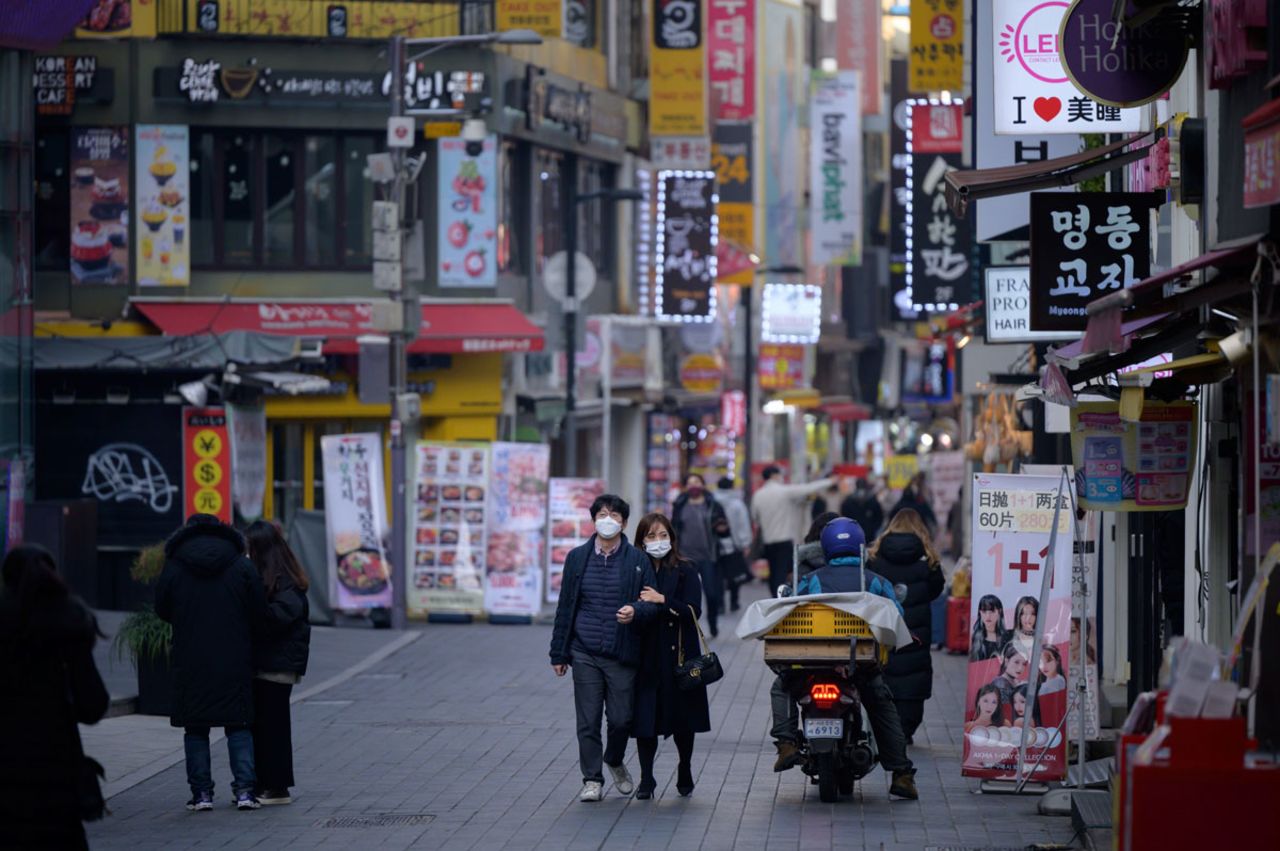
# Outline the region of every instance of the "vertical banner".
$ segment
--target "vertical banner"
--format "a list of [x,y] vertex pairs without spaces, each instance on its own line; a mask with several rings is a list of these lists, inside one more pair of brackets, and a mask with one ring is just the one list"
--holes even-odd
[[230,440],[233,477],[232,484],[232,496],[235,510],[243,521],[252,522],[262,517],[267,483],[267,450],[266,446],[267,424],[264,404],[253,405],[227,404],[226,409]]
[[496,0],[496,31],[501,32],[514,29],[529,29],[546,38],[561,38],[563,31],[562,26],[562,12],[563,0]]
[[548,515],[549,539],[548,543],[546,601],[552,604],[558,603],[565,560],[569,553],[588,539],[595,532],[589,510],[594,500],[604,494],[606,483],[601,479],[569,478],[552,478],[549,482]]
[[909,90],[914,93],[925,93],[943,91],[961,91],[963,87],[963,55],[964,51],[963,0],[915,0],[910,5],[910,17]]
[[516,615],[536,615],[541,609],[543,564],[545,544],[550,451],[548,446],[540,444],[494,442],[491,447],[491,469],[489,481],[487,550],[484,607],[491,614]]
[[945,200],[945,174],[961,166],[962,127],[962,106],[917,103],[909,103],[911,166],[907,181],[910,194],[908,212],[912,248],[907,260],[907,281],[914,310],[936,312],[956,309],[959,302],[968,300],[970,293],[971,230],[969,222],[956,219]]
[[381,435],[374,433],[322,435],[321,444],[329,566],[331,579],[330,599],[334,609],[349,610],[390,607],[392,603],[391,569],[384,546],[387,530]]
[[119,285],[129,283],[128,231],[128,210],[129,129],[125,127],[77,127],[72,129],[70,209],[71,226],[70,268],[72,284]]
[[653,0],[651,37],[649,128],[651,137],[668,136],[707,136],[706,56],[703,21],[703,0]]
[[[1039,599],[1059,495],[1060,478],[1051,476],[976,474],[972,506],[972,635],[966,699],[962,774],[990,779],[1015,779],[1022,729],[1029,728],[1025,770],[1038,782],[1066,777],[1065,713],[1068,701],[1071,588],[1074,512],[1068,483],[1062,496],[1053,556],[1053,575],[1048,599]],[[1030,660],[1037,622],[1044,618],[1041,660]],[[1027,706],[1029,676],[1039,677],[1037,707]]]
[[812,234],[811,264],[853,266],[861,263],[863,177],[862,172],[862,142],[858,72],[842,70],[832,74],[815,71],[811,77],[810,108],[810,226]]
[[755,24],[756,0],[708,0],[707,40],[709,59],[711,114],[714,121],[750,121],[755,116],[755,84],[756,74],[755,53],[756,37]]
[[888,207],[889,281],[891,296],[890,322],[917,319],[918,313],[913,307],[907,280],[908,215],[911,204],[907,183],[911,162],[908,144],[907,117],[907,64],[905,59],[893,59],[890,65],[890,113],[889,128],[890,162]]
[[[1074,580],[1083,584],[1085,592],[1082,598],[1073,598],[1068,666],[1076,672],[1083,663],[1085,673],[1086,689],[1083,711],[1085,739],[1098,740],[1101,736],[1100,730],[1099,685],[1097,657],[1096,612],[1097,596],[1100,512],[1090,511],[1085,516],[1083,537],[1077,543],[1077,551],[1073,564]],[[1078,707],[1068,714],[1069,741],[1079,741],[1081,712]],[[1068,683],[1068,691],[1074,691],[1075,675]],[[1082,603],[1080,608],[1075,607],[1077,602]]]
[[134,193],[136,216],[136,260],[139,286],[187,286],[190,282],[190,253],[188,240],[189,210],[189,141],[187,125],[138,125],[136,131],[137,146]]
[[954,547],[955,542],[951,540],[951,531],[948,517],[952,508],[960,499],[967,472],[971,468],[963,451],[934,451],[925,456],[925,465],[927,472],[927,483],[930,493],[930,504],[938,521],[938,526],[935,536],[938,547]]
[[[712,167],[716,173],[719,202],[717,209],[720,237],[749,251],[754,251],[755,243],[754,170],[754,125],[750,122],[720,122],[715,125],[712,149]],[[716,283],[752,286],[754,274],[752,268],[744,268],[729,274],[717,273]]]
[[682,171],[663,171],[658,174],[655,258],[655,313],[658,317],[687,322],[710,322],[716,314],[715,278],[718,223],[716,213],[718,199],[714,172]]
[[440,288],[494,288],[497,283],[497,208],[496,193],[497,171],[496,136],[490,135],[484,140],[482,153],[477,157],[468,156],[465,140],[455,137],[443,138],[438,141],[438,198],[437,278]]
[[414,550],[408,594],[408,610],[415,613],[434,612],[480,614],[483,609],[483,574],[486,552],[486,502],[489,480],[488,472],[489,450],[486,446],[419,442],[417,446]]
[[231,489],[232,477],[231,451],[226,413],[223,408],[189,408],[183,408],[184,492],[184,517],[199,513],[213,515],[229,524],[233,521]]
[[1197,448],[1197,404],[1193,402],[1162,403],[1147,401],[1143,406],[1139,422],[1122,419],[1118,402],[1080,402],[1071,411],[1071,445],[1081,506],[1090,510],[1126,512],[1184,509],[1188,498],[1191,472],[1195,469]]
[[761,100],[763,108],[762,155],[764,208],[763,259],[767,266],[803,265],[804,257],[801,221],[806,192],[801,123],[807,89],[808,77],[805,59],[805,24],[802,6],[781,0],[764,0],[762,52],[761,62],[763,66]]
[[881,64],[882,35],[881,4],[862,0],[836,0],[836,61],[838,70],[852,70],[858,73],[861,112],[863,116],[880,114],[882,87]]

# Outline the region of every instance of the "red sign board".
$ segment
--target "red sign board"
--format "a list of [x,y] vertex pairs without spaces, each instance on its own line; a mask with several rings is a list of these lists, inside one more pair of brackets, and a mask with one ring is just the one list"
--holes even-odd
[[754,116],[755,96],[755,0],[709,0],[707,36],[708,50],[708,69],[713,118],[717,121],[751,120]]
[[184,516],[200,513],[213,515],[228,523],[232,522],[231,484],[232,480],[231,459],[226,413],[224,408],[189,408],[183,408],[184,498]]
[[783,390],[803,386],[805,357],[804,346],[797,344],[767,344],[760,344],[757,360],[760,387],[765,390]]
[[880,3],[863,0],[837,0],[836,62],[839,70],[856,70],[859,74],[858,80],[862,115],[875,115],[881,112],[882,83],[880,73],[882,32]]
[[1280,162],[1280,101],[1270,101],[1244,119],[1242,125],[1245,131],[1244,148],[1245,157],[1244,180],[1244,207],[1252,208],[1269,206],[1280,202],[1280,177],[1277,167]]
[[739,390],[732,390],[721,395],[721,427],[725,429],[736,436],[744,435],[746,428],[746,405],[745,394]]
[[917,104],[912,108],[911,139],[912,153],[961,153],[963,144],[963,114],[961,105],[941,105]]

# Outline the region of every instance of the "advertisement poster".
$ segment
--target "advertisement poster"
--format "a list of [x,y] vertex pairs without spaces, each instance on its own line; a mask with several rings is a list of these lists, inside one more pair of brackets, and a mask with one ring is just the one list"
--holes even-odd
[[[1025,768],[1037,782],[1061,779],[1067,773],[1065,715],[1069,696],[1070,673],[1068,667],[1071,618],[1071,578],[1075,515],[1068,484],[1061,497],[1049,599],[1039,600],[1062,479],[1052,476],[977,474],[974,478],[972,521],[972,635],[964,718],[963,775],[991,779],[1016,779],[1018,751],[1024,727],[1029,729]],[[1028,675],[1040,676],[1038,699],[1034,708],[1028,706]],[[1041,660],[1030,660],[1035,632],[1043,617]]]
[[649,130],[651,136],[708,136],[706,76],[707,63],[704,36],[704,0],[652,0]]
[[129,281],[128,218],[129,129],[125,127],[76,127],[72,129],[70,167],[71,282],[75,284],[104,285],[124,285]]
[[1191,474],[1196,464],[1197,442],[1197,405],[1193,402],[1162,403],[1147,401],[1143,406],[1140,423],[1127,422],[1120,417],[1118,402],[1081,402],[1071,410],[1071,445],[1081,506],[1089,510],[1128,512],[1180,509],[1186,506]]
[[926,93],[944,91],[959,91],[963,89],[964,47],[964,0],[916,0],[910,4],[909,88],[914,93]]
[[[719,237],[750,252],[756,245],[754,195],[754,125],[749,122],[720,122],[715,125],[712,147],[711,165],[716,174],[719,199],[717,210],[719,221]],[[744,268],[727,274],[723,263],[718,263],[716,283],[751,286],[754,278],[753,268]]]
[[440,139],[438,143],[438,262],[437,279],[441,288],[495,287],[497,282],[496,241],[497,222],[496,179],[497,170],[496,137],[491,135],[486,138],[480,157],[472,157],[467,154],[465,140],[455,137]]
[[862,207],[863,184],[861,116],[858,75],[853,71],[840,71],[830,74],[815,71],[812,75],[810,98],[810,223],[812,231],[811,262],[815,265],[857,265],[861,263]]
[[763,263],[769,266],[801,265],[804,259],[799,216],[805,207],[805,182],[802,157],[796,154],[804,148],[801,129],[808,79],[805,52],[805,25],[803,8],[797,3],[765,0],[763,30],[769,35],[763,42],[762,62],[765,70],[762,77],[764,200],[763,220],[769,224],[764,230]]
[[157,34],[157,11],[160,0],[133,0],[127,3],[120,0],[94,0],[85,17],[75,29],[75,38],[81,39],[104,38],[154,38]]
[[223,408],[188,408],[183,408],[184,502],[184,517],[199,513],[212,515],[229,524],[233,521],[231,449],[226,412]]
[[562,38],[562,8],[565,0],[495,0],[496,11],[497,31],[502,32],[515,29],[529,29],[545,38]]
[[758,380],[762,390],[783,390],[801,387],[805,384],[805,347],[798,344],[785,344],[763,343],[758,346],[757,357]]
[[755,0],[707,0],[709,18],[707,27],[711,112],[714,121],[750,121],[755,115],[755,46],[756,42],[755,21]]
[[416,449],[417,483],[413,558],[407,595],[409,612],[448,612],[476,615],[483,611],[483,578],[486,546],[489,449],[481,445],[419,442]]
[[267,425],[265,408],[262,404],[250,405],[227,404],[226,408],[231,448],[233,478],[232,483],[232,497],[235,509],[241,519],[251,522],[262,517],[267,483]]
[[882,38],[881,6],[877,3],[868,3],[861,0],[836,0],[836,59],[839,70],[855,70],[858,74],[862,115],[879,115],[882,110],[881,100],[882,84],[881,62]]
[[484,603],[485,610],[491,614],[514,615],[536,615],[541,607],[550,453],[548,446],[540,444],[494,442],[491,447],[488,505],[489,516]]
[[590,508],[595,499],[605,492],[606,483],[601,479],[569,478],[551,478],[549,484],[548,512],[549,540],[547,554],[547,575],[546,602],[553,604],[558,602],[565,559],[572,550],[586,541],[595,532],[590,512]]
[[646,511],[651,512],[667,512],[674,496],[679,491],[681,484],[683,451],[680,447],[679,421],[671,414],[649,413],[647,420],[648,443],[646,453]]
[[663,318],[700,322],[712,321],[715,316],[715,256],[717,240],[716,216],[717,198],[714,172],[666,172],[659,172],[657,184],[658,196],[655,255],[656,316]]
[[138,125],[136,133],[137,158],[135,175],[136,245],[135,254],[139,286],[187,286],[190,282],[190,252],[188,240],[189,211],[189,177],[188,128],[184,125]]
[[383,448],[381,435],[374,433],[322,435],[321,450],[324,478],[325,515],[331,583],[330,599],[333,609],[350,610],[391,607],[392,603],[391,569],[384,546],[387,530],[385,495],[382,464]]
[[971,224],[953,216],[945,196],[945,176],[950,171],[961,167],[962,129],[962,108],[954,105],[917,104],[909,104],[910,119],[914,132],[908,143],[912,166],[907,178],[908,196],[907,218],[910,222],[911,251],[907,256],[906,277],[914,309],[933,312],[955,309],[960,301],[968,301],[970,274]]
[[822,317],[821,305],[822,287],[815,285],[779,283],[765,283],[761,298],[762,307],[761,336],[762,341],[777,343],[808,344],[816,343],[820,337]]
[[963,451],[934,451],[924,456],[927,475],[927,484],[930,491],[930,504],[939,523],[935,536],[938,547],[954,547],[947,518],[953,506],[959,501],[966,477],[970,469],[970,464]]

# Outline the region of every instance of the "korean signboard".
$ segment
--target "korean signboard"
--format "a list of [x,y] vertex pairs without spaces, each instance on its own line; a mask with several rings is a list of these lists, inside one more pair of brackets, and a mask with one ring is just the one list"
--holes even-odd
[[190,251],[188,237],[189,216],[189,192],[188,129],[186,125],[138,125],[136,130],[137,146],[137,161],[135,173],[136,244],[135,253],[138,281],[140,286],[184,286],[190,283]]
[[916,0],[910,4],[910,46],[909,63],[910,69],[909,88],[911,92],[924,93],[943,91],[959,91],[963,89],[964,17],[964,0]]
[[1186,62],[1192,37],[1185,29],[1181,16],[1158,12],[1136,25],[1123,26],[1115,21],[1114,0],[1075,0],[1065,17],[1061,31],[1060,54],[1063,68],[1077,89],[1104,104],[1121,107],[1135,107],[1151,102],[1169,90],[1178,79]]
[[483,610],[483,580],[487,547],[486,499],[489,485],[489,450],[486,446],[419,442],[416,453],[417,473],[416,479],[414,544],[408,593],[408,609],[412,612],[445,612],[476,615]]
[[[753,123],[748,122],[719,122],[715,125],[711,164],[717,176],[719,232],[720,236],[749,250],[755,246],[754,167]],[[752,286],[754,273],[750,267],[730,274],[717,274],[717,283]]]
[[858,265],[861,261],[863,177],[862,172],[862,144],[859,83],[856,71],[839,71],[831,75],[815,71],[812,75],[810,102],[810,225],[812,233],[811,262],[815,265]]
[[[1037,782],[1064,778],[1067,766],[1064,724],[1068,698],[1074,508],[1068,484],[1064,489],[1060,477],[1046,476],[980,474],[974,476],[972,523],[972,551],[971,636],[968,681],[964,711],[963,775],[993,779],[1015,779],[1018,775],[1018,753],[1024,730],[1027,734],[1026,771]],[[1057,533],[1052,554],[1052,580],[1048,599],[1040,599],[1045,569],[1050,565],[1050,542],[1056,515]],[[1041,660],[1030,660],[1037,625],[1044,621]],[[1029,676],[1041,676],[1035,706],[1029,706]]]
[[913,131],[908,141],[911,157],[907,181],[909,196],[907,215],[911,220],[911,251],[907,259],[906,275],[913,308],[918,311],[942,311],[955,308],[960,299],[967,299],[970,275],[971,234],[970,223],[956,219],[945,201],[945,178],[947,172],[961,166],[960,141],[961,105],[955,104],[942,106],[908,102],[909,118]]
[[546,38],[560,38],[562,34],[562,7],[565,0],[495,0],[496,11],[497,31],[501,32],[514,29],[529,29]]
[[666,135],[685,136],[706,136],[708,131],[706,96],[706,56],[704,34],[703,6],[706,0],[652,0],[652,19],[650,69],[650,136],[657,137]]
[[1038,331],[1083,331],[1087,323],[1086,307],[1089,302],[1115,290],[1124,289],[1148,277],[1150,270],[1150,212],[1159,205],[1159,195],[1135,193],[1035,193],[1031,194],[1031,329]]
[[34,60],[34,93],[37,115],[72,115],[79,94],[93,89],[97,73],[97,58],[92,56],[37,56]]
[[757,356],[758,379],[762,390],[783,390],[801,387],[805,384],[805,350],[802,344],[785,344],[763,343],[758,347]]
[[594,525],[590,515],[590,508],[594,501],[605,492],[605,482],[600,479],[568,478],[550,478],[549,483],[548,512],[549,540],[547,550],[547,571],[546,602],[554,604],[558,602],[565,562],[570,552],[588,540],[594,532]]
[[391,570],[384,547],[387,528],[382,462],[382,438],[378,433],[322,435],[321,448],[324,478],[325,515],[332,605],[338,611],[389,607],[392,601]]
[[755,116],[755,46],[756,42],[755,21],[755,0],[705,0],[708,4],[707,45],[712,116],[714,121],[748,121]]
[[465,141],[458,137],[439,139],[437,160],[438,176],[438,260],[437,279],[441,288],[495,287],[497,280],[497,208],[496,191],[497,169],[496,138],[490,134],[484,141],[482,153],[476,158],[467,154]]
[[1020,343],[1077,339],[1081,335],[1077,332],[1032,331],[1030,322],[1031,308],[1030,301],[1030,267],[993,267],[985,267],[985,295],[984,299],[986,339],[987,343]]
[[880,4],[861,0],[836,0],[837,17],[836,22],[836,58],[838,70],[855,70],[858,74],[861,109],[863,115],[878,115],[881,111],[881,92],[882,88],[881,61],[882,29]]
[[1195,402],[1160,403],[1148,401],[1143,406],[1140,421],[1135,423],[1121,419],[1118,402],[1081,402],[1071,410],[1071,443],[1081,504],[1086,509],[1108,511],[1153,511],[1179,509],[1186,505],[1191,472],[1195,469],[1197,446],[1197,418]]
[[1027,135],[1134,132],[1141,129],[1142,111],[1137,109],[1125,109],[1100,103],[1084,95],[1072,83],[1059,57],[1060,33],[1069,2],[1060,0],[993,0],[993,34],[996,49],[991,54],[994,71],[994,99],[995,133],[1000,134]]
[[129,278],[128,210],[129,129],[124,127],[77,127],[72,129],[70,208],[71,248],[70,272],[72,284],[114,285],[127,283]]
[[816,343],[820,336],[822,316],[822,288],[816,285],[779,283],[765,283],[762,293],[762,312],[761,339],[766,342],[808,344]]
[[183,408],[184,500],[184,517],[199,513],[216,516],[227,524],[233,521],[231,449],[226,412],[223,408]]
[[486,577],[484,597],[485,610],[491,614],[508,615],[536,615],[541,608],[550,454],[549,446],[539,444],[498,442],[491,445],[488,506],[490,530],[487,539]]
[[715,287],[717,229],[716,216],[717,198],[714,172],[665,171],[658,174],[658,212],[656,220],[655,260],[656,316],[688,322],[707,322],[714,320],[716,307]]

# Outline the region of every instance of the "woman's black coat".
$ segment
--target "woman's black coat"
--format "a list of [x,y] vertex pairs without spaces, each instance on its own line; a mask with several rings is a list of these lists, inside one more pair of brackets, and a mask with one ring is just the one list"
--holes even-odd
[[255,647],[254,666],[257,672],[305,675],[308,663],[311,629],[309,621],[309,606],[306,595],[286,573],[280,580],[280,587],[273,593],[269,593],[263,637]]
[[901,585],[906,587],[906,599],[902,603],[905,621],[915,640],[910,645],[895,650],[883,675],[895,698],[905,700],[925,700],[932,694],[932,662],[930,650],[932,633],[931,603],[942,593],[945,581],[940,565],[929,563],[923,544],[916,535],[908,533],[889,533],[880,540],[876,556],[869,564],[869,569],[881,575],[896,587]]
[[639,737],[666,736],[682,732],[706,732],[711,729],[706,687],[683,692],[677,685],[675,671],[678,661],[678,648],[682,640],[686,661],[702,653],[696,622],[701,613],[702,586],[697,568],[691,562],[680,562],[677,569],[658,569],[655,589],[667,599],[657,617],[645,625],[641,640],[641,664],[636,677],[632,735]]
[[23,622],[16,595],[6,592],[0,594],[0,678],[7,685],[0,704],[0,848],[86,848],[78,810],[77,781],[83,752],[76,723],[96,723],[108,709],[109,696],[91,655],[97,627],[92,613],[75,597],[51,600]]

